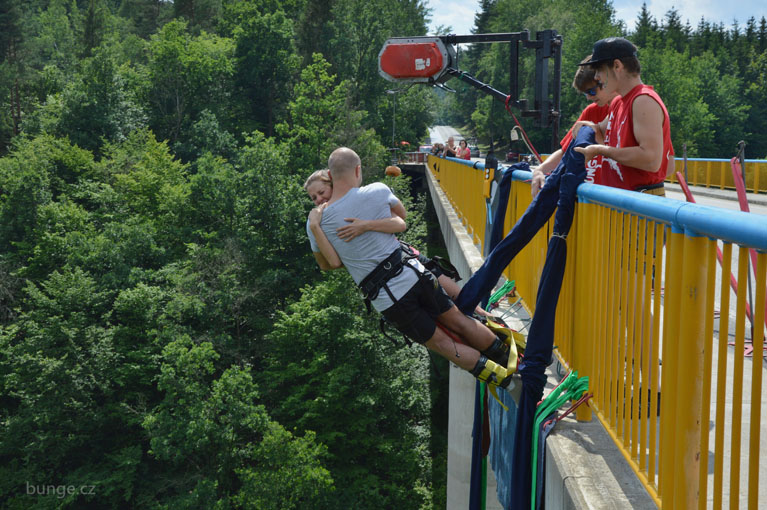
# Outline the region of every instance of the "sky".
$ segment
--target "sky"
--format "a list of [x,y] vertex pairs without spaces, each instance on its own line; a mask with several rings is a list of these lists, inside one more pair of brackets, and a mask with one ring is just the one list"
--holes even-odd
[[[679,12],[683,23],[688,20],[694,29],[703,16],[710,22],[723,22],[728,30],[736,19],[742,28],[750,16],[754,16],[757,21],[763,16],[767,18],[767,0],[741,0],[732,3],[722,0],[646,0],[647,6],[652,15],[658,22],[662,21],[666,13],[673,7]],[[432,9],[430,33],[434,32],[434,28],[440,25],[453,27],[452,33],[462,35],[469,34],[474,24],[474,15],[480,4],[480,0],[424,0],[425,4]],[[613,0],[613,6],[616,12],[616,17],[624,21],[629,30],[632,30],[642,5],[642,0]]]

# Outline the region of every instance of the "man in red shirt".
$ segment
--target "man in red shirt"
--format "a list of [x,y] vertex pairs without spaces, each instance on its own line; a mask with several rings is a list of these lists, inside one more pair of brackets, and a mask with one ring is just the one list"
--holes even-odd
[[634,44],[623,38],[613,37],[596,41],[591,59],[579,65],[592,67],[595,71],[595,78],[606,93],[616,93],[622,96],[611,104],[607,118],[598,123],[579,121],[573,129],[574,134],[583,125],[589,125],[595,128],[598,144],[574,149],[584,154],[587,161],[597,158],[598,169],[594,183],[659,195],[666,195],[662,185],[668,170],[673,169],[674,155],[670,134],[670,119],[664,103],[652,87],[642,83],[640,75],[641,69]]
[[[579,66],[572,84],[575,89],[584,94],[590,103],[581,113],[577,121],[585,120],[597,124],[607,117],[611,101],[618,95],[614,92],[607,93],[594,78],[595,71],[589,66]],[[540,166],[533,168],[531,186],[532,197],[535,197],[543,186],[546,176],[557,167],[567,147],[573,139],[572,128],[560,142],[560,148],[549,156]],[[596,166],[588,164],[597,162],[594,160],[586,164],[587,175],[585,181],[593,183]],[[589,62],[592,55],[588,55],[581,63]]]

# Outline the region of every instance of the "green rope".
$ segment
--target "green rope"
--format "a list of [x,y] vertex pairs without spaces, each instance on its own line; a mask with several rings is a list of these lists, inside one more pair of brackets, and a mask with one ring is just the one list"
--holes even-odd
[[588,390],[589,378],[586,376],[579,378],[576,371],[569,374],[537,407],[535,415],[533,432],[531,465],[532,473],[532,482],[531,509],[535,510],[536,506],[536,499],[538,447],[538,439],[540,426],[547,417],[564,403],[570,400],[578,400]]
[[515,288],[515,280],[511,280],[503,284],[499,290],[492,294],[488,302],[486,309],[486,311],[489,311],[491,305],[496,303]]

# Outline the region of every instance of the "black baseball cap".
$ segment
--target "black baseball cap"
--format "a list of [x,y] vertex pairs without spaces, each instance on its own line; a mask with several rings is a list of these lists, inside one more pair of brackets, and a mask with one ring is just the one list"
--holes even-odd
[[580,66],[596,64],[626,57],[637,56],[637,49],[635,45],[626,39],[621,37],[612,37],[598,40],[594,45],[591,60],[577,64]]

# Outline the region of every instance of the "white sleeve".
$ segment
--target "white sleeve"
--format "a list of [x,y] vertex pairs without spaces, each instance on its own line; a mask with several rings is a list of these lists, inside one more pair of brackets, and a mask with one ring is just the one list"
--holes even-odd
[[378,183],[381,185],[381,192],[390,208],[395,206],[399,203],[399,199],[397,198],[389,187],[382,183]]
[[307,235],[309,239],[310,245],[312,252],[316,253],[320,252],[320,250],[317,244],[315,237],[310,228],[310,223],[308,219],[307,220],[306,225],[306,229]]

